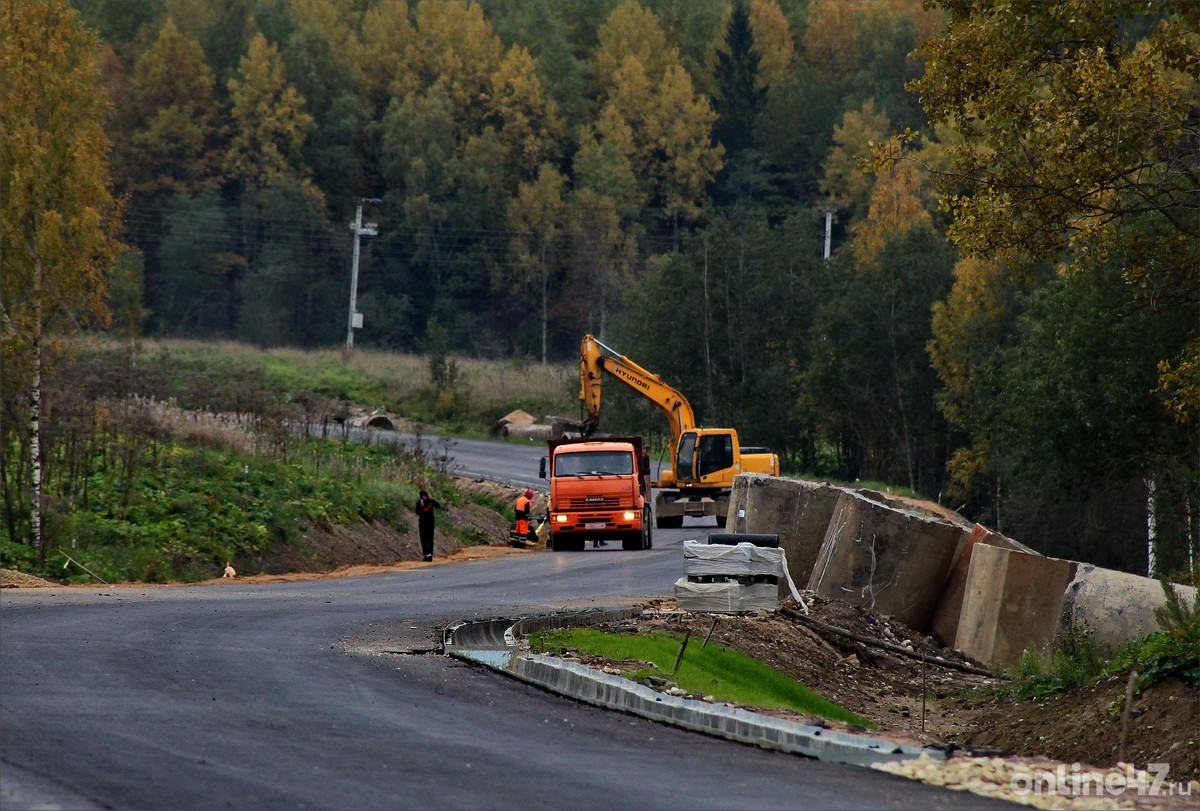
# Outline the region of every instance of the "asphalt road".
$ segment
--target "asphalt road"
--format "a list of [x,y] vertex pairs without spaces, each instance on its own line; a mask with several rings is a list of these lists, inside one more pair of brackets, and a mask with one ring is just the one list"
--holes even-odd
[[[411,448],[419,447],[423,453],[435,461],[446,459],[447,466],[460,475],[494,480],[544,491],[548,490],[547,480],[538,477],[540,459],[547,455],[545,443],[516,441],[502,442],[450,438],[433,435],[419,435],[372,429],[350,429],[350,437],[358,441],[404,444]],[[662,462],[652,461],[652,475],[657,478],[662,468]]]
[[447,564],[372,576],[271,584],[4,590],[0,595],[0,808],[609,808],[974,808],[1000,805],[859,768],[824,763],[706,737],[564,699],[478,667],[428,653],[442,627],[458,619],[597,605],[625,605],[648,596],[668,595],[681,569],[681,541],[713,531],[711,527],[656,532],[654,550],[626,552],[614,547]]

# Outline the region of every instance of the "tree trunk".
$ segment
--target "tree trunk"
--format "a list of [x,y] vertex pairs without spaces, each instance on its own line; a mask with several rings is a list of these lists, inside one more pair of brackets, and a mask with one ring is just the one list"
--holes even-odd
[[703,305],[703,347],[705,374],[705,397],[708,419],[712,419],[714,407],[713,367],[711,353],[711,320],[709,287],[707,237],[706,235],[703,251],[702,283]]
[[544,367],[548,362],[548,304],[549,270],[546,264],[547,256],[547,248],[543,245],[541,261],[542,268],[541,291],[541,342],[542,346],[541,361]]
[[35,312],[33,345],[34,359],[30,396],[30,442],[32,497],[31,504],[31,543],[38,551],[39,561],[44,561],[45,557],[42,507],[42,479],[43,475],[40,431],[43,359],[41,311],[41,265],[39,260],[35,269],[35,297],[34,302]]
[[1146,508],[1147,532],[1147,576],[1153,578],[1157,576],[1158,563],[1157,558],[1157,510],[1156,487],[1155,478],[1151,475],[1144,478],[1147,491]]

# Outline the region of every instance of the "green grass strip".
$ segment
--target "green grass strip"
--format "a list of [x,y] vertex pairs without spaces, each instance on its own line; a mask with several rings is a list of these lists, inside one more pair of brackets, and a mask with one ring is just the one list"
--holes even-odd
[[533,649],[540,650],[543,639],[545,652],[552,654],[573,650],[614,659],[629,659],[650,662],[656,667],[629,674],[634,679],[650,675],[671,680],[687,692],[711,696],[719,701],[765,708],[778,708],[871,727],[870,723],[842,707],[814,693],[797,681],[742,653],[714,644],[703,645],[702,640],[690,639],[676,675],[671,672],[683,641],[682,635],[655,633],[632,635],[604,633],[590,628],[578,628],[535,635]]

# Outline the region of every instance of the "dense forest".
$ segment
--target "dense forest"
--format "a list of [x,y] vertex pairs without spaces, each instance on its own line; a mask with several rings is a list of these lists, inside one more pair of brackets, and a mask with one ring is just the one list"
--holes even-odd
[[[594,333],[686,392],[704,423],[736,425],[745,440],[777,449],[791,473],[904,484],[1045,552],[1144,573],[1194,570],[1200,519],[1200,4],[1122,0],[873,0],[486,0],[220,0],[4,0],[3,185],[4,451],[14,451],[5,481],[21,479],[41,451],[27,432],[41,409],[39,375],[61,348],[49,338],[102,322],[115,336],[235,339],[266,347],[356,346],[412,352],[435,345],[474,359],[571,360],[584,333]],[[353,262],[361,329],[349,330]]]

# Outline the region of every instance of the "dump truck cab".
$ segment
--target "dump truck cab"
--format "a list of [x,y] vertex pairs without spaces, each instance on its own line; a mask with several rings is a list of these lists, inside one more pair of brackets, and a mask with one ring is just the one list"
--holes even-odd
[[602,438],[551,440],[548,444],[549,455],[541,460],[539,476],[550,479],[549,520],[550,543],[556,551],[581,551],[588,540],[620,540],[624,549],[649,549],[652,544],[652,517],[649,460],[643,449],[640,437],[608,437]]

